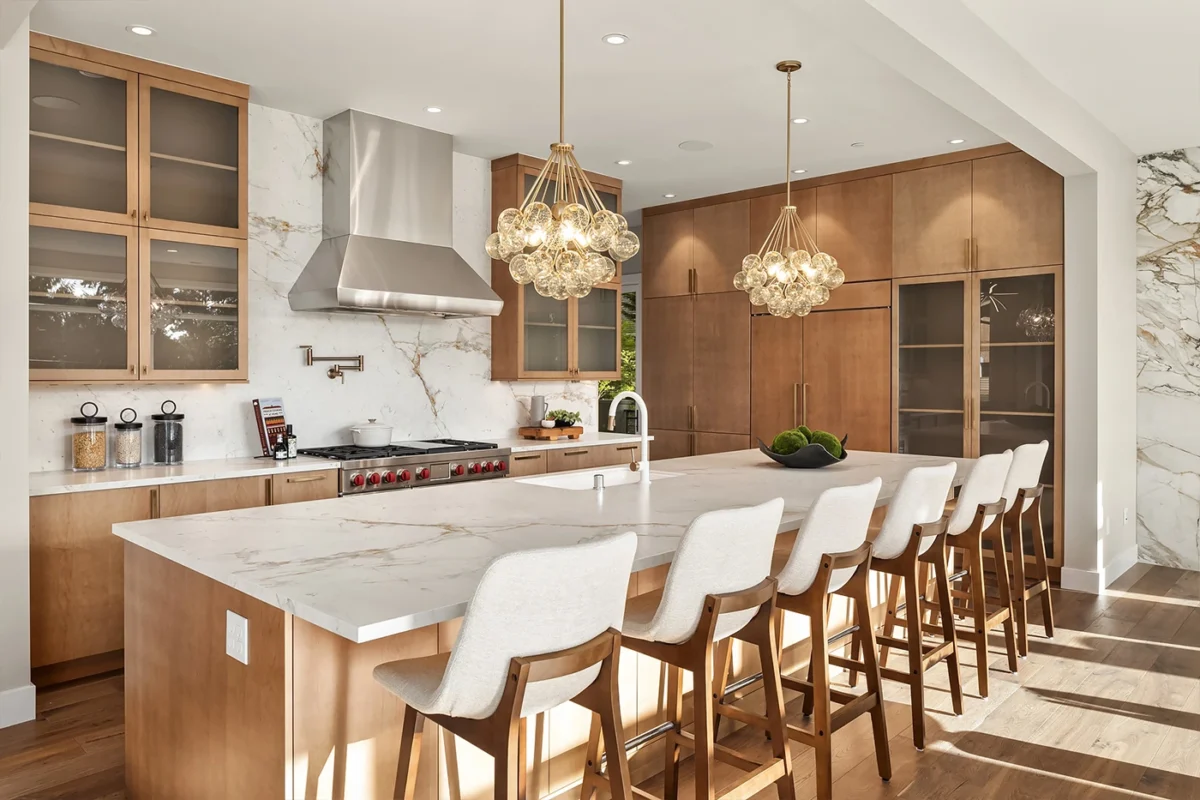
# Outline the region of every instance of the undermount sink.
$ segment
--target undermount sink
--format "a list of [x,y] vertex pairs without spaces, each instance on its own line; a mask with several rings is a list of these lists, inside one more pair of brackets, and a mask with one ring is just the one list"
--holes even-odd
[[[628,467],[616,467],[579,472],[551,474],[517,479],[518,482],[576,491],[594,490],[595,476],[603,476],[605,488],[611,488],[616,486],[640,483],[640,472],[631,471]],[[651,471],[650,476],[651,482],[680,476],[682,473]]]

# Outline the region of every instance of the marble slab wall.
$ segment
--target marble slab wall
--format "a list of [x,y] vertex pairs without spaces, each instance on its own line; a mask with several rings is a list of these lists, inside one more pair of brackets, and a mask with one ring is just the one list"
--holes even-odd
[[[63,469],[69,465],[69,419],[85,401],[93,401],[112,419],[127,405],[146,417],[171,398],[185,416],[185,457],[192,460],[258,455],[258,441],[249,402],[256,397],[281,397],[303,447],[349,442],[348,426],[373,417],[394,424],[396,440],[443,436],[484,438],[509,434],[526,420],[530,395],[545,395],[550,406],[581,411],[585,428],[596,429],[596,382],[507,383],[490,381],[490,320],[448,320],[418,317],[333,315],[289,310],[287,293],[321,238],[321,180],[317,167],[321,146],[321,121],[257,105],[249,106],[249,211],[250,375],[249,384],[30,387],[30,471]],[[490,279],[490,264],[483,247],[490,228],[490,168],[488,160],[454,154],[454,247],[481,275]],[[327,378],[323,367],[305,367],[299,345],[312,344],[318,355],[365,355],[366,372],[347,374],[345,384]]]
[[1138,320],[1137,483],[1137,535],[1140,560],[1200,571],[1200,147],[1142,156],[1138,165],[1138,238],[1137,307]]

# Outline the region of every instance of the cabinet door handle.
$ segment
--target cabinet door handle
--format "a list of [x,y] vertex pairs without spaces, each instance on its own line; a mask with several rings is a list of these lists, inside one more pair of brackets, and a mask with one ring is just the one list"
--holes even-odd
[[147,365],[143,365],[142,370],[142,374],[147,376],[148,372],[148,367]]
[[150,489],[150,519],[158,519],[160,516],[160,506],[159,489],[156,487]]
[[540,459],[544,456],[539,453],[538,454],[524,455],[516,455],[512,456],[511,460],[515,461],[536,460]]
[[584,455],[589,453],[590,451],[586,449],[582,450],[564,451],[563,455],[566,456]]
[[286,478],[286,482],[296,484],[317,482],[326,480],[328,476],[324,475],[314,475],[316,476],[294,477],[290,477]]
[[801,424],[807,425],[807,407],[808,387],[808,383],[802,383],[802,411]]
[[975,271],[979,269],[979,251],[977,239],[972,239],[972,267]]
[[689,433],[689,455],[695,455],[695,433]]
[[798,420],[798,395],[800,387],[800,383],[793,383],[793,427],[796,427],[800,424]]
[[627,445],[625,446],[619,446],[615,449],[618,451],[627,451],[639,449],[640,445]]
[[135,365],[130,364],[128,368],[129,373],[132,374],[136,374],[136,369]]
[[149,212],[148,210],[144,212],[143,213],[142,217],[143,221],[148,221],[149,216]]
[[972,238],[967,238],[964,240],[965,248],[964,254],[965,258],[965,266],[967,271],[971,271],[972,267]]

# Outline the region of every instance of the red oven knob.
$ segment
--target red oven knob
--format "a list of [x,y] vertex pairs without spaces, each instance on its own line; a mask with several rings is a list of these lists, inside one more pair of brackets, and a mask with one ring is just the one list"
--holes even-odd
[[485,462],[482,466],[482,471],[486,473],[487,472],[491,472],[493,468],[492,462]]
[[427,468],[422,468],[418,470],[417,475],[418,479],[428,479],[430,475],[430,470]]
[[464,467],[461,465],[455,465],[453,469],[453,475],[460,476],[464,474]]
[[352,476],[351,480],[351,484],[356,487],[362,487],[365,482],[364,478],[360,473]]
[[481,471],[479,463],[472,463],[469,467],[469,471],[473,474],[477,474]]
[[502,472],[507,469],[507,465],[505,461],[501,460],[501,461],[497,462],[496,469]]
[[381,481],[381,477],[379,473],[373,473],[369,475],[368,480],[371,485],[379,485]]
[[383,482],[388,484],[396,482],[396,473],[389,471],[383,474]]
[[399,480],[402,482],[406,482],[410,481],[412,477],[410,472],[407,470],[402,470],[399,474]]

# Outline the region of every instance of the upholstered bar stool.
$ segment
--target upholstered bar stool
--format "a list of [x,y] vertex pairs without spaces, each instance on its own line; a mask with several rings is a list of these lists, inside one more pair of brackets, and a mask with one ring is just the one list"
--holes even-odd
[[[1039,443],[1021,445],[1014,452],[1013,461],[1006,478],[1003,493],[1006,505],[1003,522],[1011,544],[1014,612],[1016,619],[1018,652],[1024,658],[1029,653],[1027,605],[1029,601],[1040,595],[1044,627],[1048,638],[1054,638],[1054,622],[1044,535],[1040,513],[1043,488],[1040,482],[1042,470],[1049,446],[1048,441],[1044,440]],[[1034,561],[1032,565],[1026,565],[1024,527],[1027,522],[1031,533]]]
[[[1003,626],[1010,672],[1017,673],[1018,663],[1011,587],[1007,561],[1004,557],[995,559],[999,597],[990,597],[987,590],[983,556],[988,546],[995,553],[1003,553],[1002,516],[1005,506],[1001,495],[1013,457],[1011,449],[1002,453],[985,455],[977,459],[960,492],[956,505],[947,522],[947,545],[961,552],[963,569],[950,576],[952,605],[955,614],[970,617],[971,627],[955,629],[958,637],[972,642],[976,645],[978,685],[981,697],[988,698],[988,631]],[[966,589],[955,589],[954,584],[966,580]]]
[[488,566],[468,607],[456,643],[450,653],[379,664],[374,673],[376,680],[406,703],[394,798],[413,798],[424,718],[428,719],[493,756],[495,760],[495,797],[499,800],[523,800],[525,793],[525,719],[571,700],[598,715],[605,740],[615,756],[608,772],[612,798],[630,800],[630,783],[619,704],[617,673],[621,638],[616,628],[621,621],[638,536],[631,532],[576,546],[523,551],[500,556]]
[[[865,484],[828,489],[821,494],[808,513],[790,551],[778,555],[772,570],[778,582],[777,606],[782,610],[805,615],[810,619],[812,651],[806,681],[782,675],[783,686],[804,693],[803,713],[812,718],[811,729],[787,725],[788,736],[815,749],[818,799],[832,798],[832,734],[862,713],[871,714],[879,775],[887,781],[892,774],[869,598],[870,545],[864,543],[882,481],[877,478]],[[857,625],[850,629],[856,641],[862,640],[865,658],[862,663],[831,655],[827,638],[830,604],[833,595],[847,596],[855,605]],[[729,652],[723,650],[718,662],[718,678],[714,692],[717,715],[766,729],[771,720],[724,701]],[[853,667],[866,674],[867,692],[857,695],[830,688],[830,665]]]
[[[777,661],[775,581],[769,577],[772,553],[784,506],[782,498],[758,506],[709,512],[696,518],[682,537],[661,592],[631,599],[622,628],[622,645],[664,663],[667,674],[667,718],[664,793],[666,800],[677,799],[681,746],[694,751],[695,799],[715,800],[713,770],[716,759],[747,771],[746,779],[721,797],[747,798],[775,783],[780,800],[794,800],[795,796]],[[761,762],[714,742],[713,647],[730,636],[757,647],[765,672],[764,689],[773,756]],[[589,764],[580,793],[582,800],[590,800],[598,776],[600,745],[594,725],[588,748]],[[690,734],[682,729],[682,670],[693,672],[694,729]],[[633,793],[640,797],[653,797],[635,787]],[[612,744],[605,743],[606,752],[614,753]]]
[[[905,683],[910,687],[913,742],[918,751],[925,747],[924,696],[926,671],[944,660],[948,670],[953,708],[956,714],[963,714],[963,705],[957,639],[951,610],[946,555],[946,522],[943,513],[957,467],[953,462],[941,466],[914,468],[906,474],[889,505],[883,524],[872,545],[871,569],[892,576],[889,603],[882,634],[877,637],[881,647],[880,664],[882,677]],[[932,568],[938,588],[940,627],[926,623],[922,604],[926,583],[920,578],[928,569]],[[903,671],[887,668],[887,657],[890,648],[906,651],[909,669]],[[940,635],[941,643],[925,644],[926,633]],[[897,625],[906,631],[906,638],[900,639],[893,635]],[[898,618],[902,584],[904,617]],[[856,640],[853,652],[857,660],[861,640]],[[856,673],[851,671],[851,686],[856,684]]]

